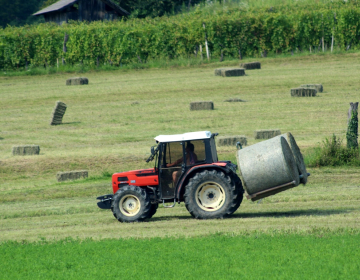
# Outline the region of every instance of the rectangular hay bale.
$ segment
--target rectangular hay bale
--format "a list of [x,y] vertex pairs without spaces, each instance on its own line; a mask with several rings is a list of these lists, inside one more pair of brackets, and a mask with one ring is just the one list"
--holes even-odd
[[25,145],[23,146],[14,146],[12,149],[12,154],[15,155],[25,156],[26,155],[39,155],[40,151],[40,147],[37,145]]
[[291,96],[294,97],[315,97],[317,93],[317,90],[314,88],[293,88],[295,89],[291,89]]
[[245,69],[241,68],[217,68],[219,69],[215,69],[215,76],[230,77],[240,76],[244,76],[245,74]]
[[318,91],[316,92],[323,92],[323,88],[322,84],[306,84],[299,86],[302,88],[314,88]]
[[88,78],[82,77],[72,77],[74,78],[67,79],[66,84],[67,85],[84,85],[88,84]]
[[217,68],[216,70],[215,68],[214,74],[215,72],[215,76],[222,76],[222,73],[221,73],[223,69],[226,69],[224,68]]
[[71,180],[75,180],[83,178],[88,178],[88,171],[86,170],[83,170],[79,171],[72,171],[62,172],[58,172],[56,176],[57,177],[57,181],[60,182]]
[[212,110],[214,109],[214,105],[212,101],[204,101],[200,102],[191,102],[190,105],[190,109],[191,111],[196,110]]
[[221,72],[221,73],[223,77],[227,77],[244,76],[245,74],[245,69],[241,68],[235,68],[231,69],[223,69]]
[[257,139],[270,139],[276,136],[281,135],[281,131],[278,129],[274,129],[276,130],[258,130],[254,131],[254,138]]
[[250,62],[248,63],[241,63],[240,66],[242,68],[246,69],[246,70],[261,69],[261,63],[259,62]]
[[55,105],[55,107],[52,114],[53,114],[52,118],[50,122],[50,125],[58,125],[62,124],[62,119],[66,111],[67,105],[64,103],[60,101],[57,101]]
[[236,146],[236,143],[239,142],[244,146],[248,145],[247,144],[247,140],[246,136],[242,135],[240,135],[238,136],[220,137],[217,138],[219,147],[220,146]]

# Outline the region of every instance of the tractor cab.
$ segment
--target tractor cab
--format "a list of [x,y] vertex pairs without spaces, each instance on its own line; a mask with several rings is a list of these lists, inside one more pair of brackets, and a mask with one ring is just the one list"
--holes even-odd
[[180,185],[182,185],[187,174],[192,168],[206,164],[211,164],[218,161],[214,136],[218,134],[212,134],[208,131],[204,131],[173,135],[159,135],[155,139],[159,145],[152,151],[152,155],[149,159],[149,161],[154,157],[154,153],[156,153],[155,168],[158,172],[159,176],[159,198],[164,201],[173,200],[176,196],[176,191]]

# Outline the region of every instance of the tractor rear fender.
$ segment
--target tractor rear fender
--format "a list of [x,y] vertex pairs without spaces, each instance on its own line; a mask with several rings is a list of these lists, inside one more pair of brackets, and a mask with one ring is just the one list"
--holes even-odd
[[176,198],[179,202],[182,201],[185,188],[189,180],[195,173],[200,172],[204,170],[217,170],[222,171],[226,174],[233,172],[225,165],[221,164],[222,165],[212,164],[206,164],[199,166],[195,166],[191,168],[185,173],[180,177],[179,183],[177,187],[176,196]]

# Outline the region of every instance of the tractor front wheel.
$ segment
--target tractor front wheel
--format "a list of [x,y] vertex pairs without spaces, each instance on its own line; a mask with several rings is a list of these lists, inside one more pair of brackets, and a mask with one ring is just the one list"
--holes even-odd
[[149,217],[151,206],[149,194],[146,191],[146,190],[136,186],[124,186],[117,191],[114,196],[111,208],[114,216],[118,221],[123,222],[135,222],[142,221]]
[[195,174],[195,176],[189,180],[189,182],[186,187],[184,197],[186,207],[192,216],[199,219],[222,218],[232,214],[237,208],[239,206],[237,189],[231,177],[226,175],[222,172],[218,172],[214,170],[210,171],[206,170],[205,171]]
[[150,218],[157,212],[158,207],[158,203],[154,204],[151,204],[151,208],[149,212],[149,214],[147,218],[151,219]]

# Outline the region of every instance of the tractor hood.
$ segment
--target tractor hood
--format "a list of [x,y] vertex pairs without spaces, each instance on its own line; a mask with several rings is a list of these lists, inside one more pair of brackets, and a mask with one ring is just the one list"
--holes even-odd
[[158,184],[158,170],[154,168],[149,168],[151,169],[144,169],[128,171],[126,172],[116,173],[112,175],[112,185],[114,193],[121,187],[127,185],[133,185],[141,187],[144,186],[157,186]]

